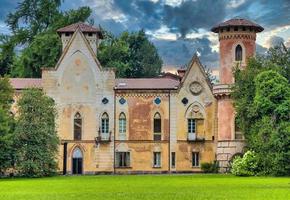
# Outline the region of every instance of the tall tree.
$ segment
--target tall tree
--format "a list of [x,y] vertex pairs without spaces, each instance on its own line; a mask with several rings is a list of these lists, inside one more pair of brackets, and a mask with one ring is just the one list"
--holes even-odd
[[117,68],[117,76],[120,77],[134,78],[147,77],[154,77],[159,75],[161,71],[162,65],[162,61],[158,53],[156,48],[148,39],[144,31],[140,30],[141,31],[131,33],[127,32],[123,32],[120,37],[116,38],[110,34],[104,34],[108,37],[101,43],[98,54],[98,58],[104,67],[113,67]]
[[[56,33],[57,29],[76,22],[88,20],[92,10],[88,7],[81,7],[76,10],[69,10],[64,12],[60,10],[60,6],[63,0],[23,0],[17,7],[15,12],[8,15],[6,20],[7,24],[10,28],[12,35],[3,37],[0,41],[0,61],[1,73],[4,74],[8,73],[18,77],[40,77],[41,73],[41,67],[54,67],[58,59],[61,52],[61,42]],[[19,47],[20,45],[21,53],[14,56],[15,47]]]
[[13,130],[13,119],[9,112],[13,98],[13,90],[11,86],[7,77],[2,78],[1,76],[0,79],[0,175],[5,172],[6,169],[12,166],[13,157],[13,140],[12,136]]
[[56,173],[57,167],[56,159],[59,141],[56,131],[56,127],[55,123],[56,113],[55,104],[53,100],[38,89],[32,88],[24,91],[18,103],[19,111],[19,116],[17,122],[15,133],[15,143],[18,145],[17,154],[18,152],[16,165],[18,172],[24,176],[31,176],[35,177],[52,175]]
[[[287,72],[290,66],[285,64],[289,58],[287,52],[283,52],[278,49],[271,49],[266,57],[254,58],[250,60],[245,70],[236,69],[235,74],[235,83],[232,95],[237,114],[237,118],[238,124],[244,133],[248,143],[249,148],[255,151],[257,155],[260,173],[266,174],[283,175],[290,175],[290,162],[289,158],[290,154],[290,122],[290,118],[289,114],[290,106],[290,87]],[[281,52],[280,54],[276,52]]]

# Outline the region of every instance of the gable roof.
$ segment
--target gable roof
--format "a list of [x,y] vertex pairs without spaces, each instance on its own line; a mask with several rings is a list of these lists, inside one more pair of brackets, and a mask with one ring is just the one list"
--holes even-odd
[[183,84],[186,79],[192,68],[194,63],[197,63],[197,65],[201,71],[206,80],[207,83],[210,89],[212,90],[212,85],[204,69],[204,68],[201,63],[197,54],[195,53],[192,58],[189,64],[189,66],[186,71],[184,76],[183,77],[181,81],[180,87],[182,87]]
[[[62,61],[67,53],[75,38],[77,34],[77,33],[81,33],[80,34],[82,38],[85,43],[85,44],[94,60],[98,67],[101,69],[101,65],[98,60],[92,48],[83,34],[80,30],[79,27],[74,33],[70,39],[68,43],[64,49],[61,56],[60,57],[57,63],[56,64],[54,69],[49,69],[52,70],[57,70]],[[44,70],[47,70],[45,67]]]
[[83,22],[77,22],[79,23],[75,23],[59,29],[56,31],[59,33],[73,33],[78,29],[80,29],[81,32],[86,33],[97,33],[99,37],[99,38],[103,39],[103,36],[100,29],[93,26],[91,26]]

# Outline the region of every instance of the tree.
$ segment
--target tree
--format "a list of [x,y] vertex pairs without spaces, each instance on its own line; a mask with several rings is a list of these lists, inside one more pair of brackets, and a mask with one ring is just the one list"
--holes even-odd
[[4,76],[5,74],[9,74],[11,70],[10,68],[13,62],[14,54],[15,56],[14,50],[14,46],[13,42],[9,36],[5,35],[0,35],[0,76]]
[[17,161],[16,165],[18,170],[21,175],[34,177],[54,175],[57,169],[56,156],[58,149],[59,140],[57,135],[55,122],[56,114],[55,104],[53,100],[38,89],[32,88],[24,91],[18,103],[19,111],[19,115],[15,132],[15,142],[18,146],[17,151]]
[[21,54],[14,60],[12,74],[15,77],[41,77],[41,67],[54,67],[60,55],[61,51],[61,42],[59,36],[55,33],[47,33],[45,34],[38,34],[34,39],[29,45],[28,47],[23,50]]
[[[88,20],[92,10],[88,7],[81,7],[76,10],[71,10],[63,12],[60,8],[62,1],[60,0],[23,0],[18,6],[15,12],[8,14],[6,22],[10,29],[13,35],[0,38],[0,65],[2,74],[11,74],[18,77],[40,77],[41,73],[41,67],[54,67],[61,53],[61,42],[56,33],[57,29],[76,22]],[[21,52],[15,56],[14,52],[16,47],[21,48]]]
[[134,78],[147,77],[154,77],[159,75],[161,71],[162,65],[162,61],[158,53],[156,48],[148,39],[144,31],[140,30],[141,31],[131,33],[127,32],[123,32],[120,37],[116,38],[112,34],[105,32],[105,40],[101,44],[98,53],[98,57],[103,67],[115,67],[117,70],[117,76],[120,77]]
[[11,86],[7,77],[1,78],[0,76],[0,174],[5,172],[6,169],[12,166],[13,157],[13,142],[12,138],[13,128],[13,120],[12,116],[9,115],[9,109],[10,109],[13,97],[13,90]]
[[[250,59],[245,70],[235,69],[235,83],[232,95],[235,107],[237,113],[236,118],[239,126],[243,131],[248,144],[248,147],[256,153],[259,167],[259,173],[265,174],[286,175],[290,175],[290,162],[289,158],[290,152],[290,125],[289,121],[290,99],[290,89],[287,71],[289,71],[290,65],[285,64],[289,58],[289,54],[277,49],[272,49],[267,56]],[[276,52],[281,52],[280,54]]]

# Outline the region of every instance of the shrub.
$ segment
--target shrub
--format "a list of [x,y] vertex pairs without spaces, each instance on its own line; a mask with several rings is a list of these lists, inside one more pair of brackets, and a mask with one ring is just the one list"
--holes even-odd
[[234,160],[232,164],[232,168],[231,170],[232,174],[236,175],[237,176],[253,176],[257,174],[257,170],[258,166],[257,158],[254,152],[252,151],[247,151],[244,155],[243,157],[237,156]]
[[218,163],[217,161],[212,162],[214,163],[210,163],[204,162],[206,163],[201,163],[201,168],[204,173],[218,173],[218,168],[219,170]]

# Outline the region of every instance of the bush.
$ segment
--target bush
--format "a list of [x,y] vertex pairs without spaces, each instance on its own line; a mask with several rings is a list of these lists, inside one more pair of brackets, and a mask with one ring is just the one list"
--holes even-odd
[[243,157],[237,156],[234,160],[232,164],[232,168],[231,170],[232,174],[236,175],[237,176],[253,176],[257,174],[257,170],[258,166],[257,158],[254,152],[252,151],[247,151],[244,155]]
[[219,170],[218,163],[217,161],[212,162],[214,163],[210,163],[204,162],[206,163],[201,163],[201,168],[204,173],[218,173],[218,168]]

